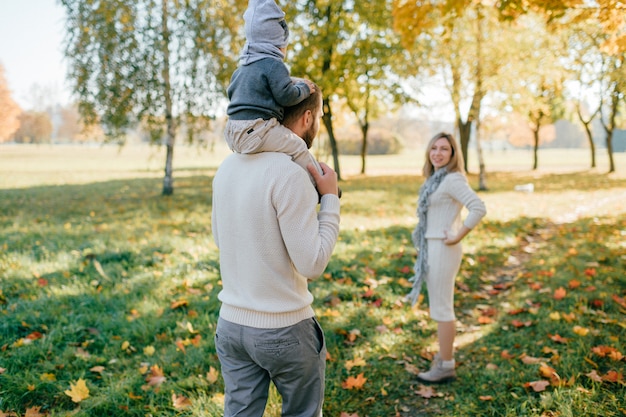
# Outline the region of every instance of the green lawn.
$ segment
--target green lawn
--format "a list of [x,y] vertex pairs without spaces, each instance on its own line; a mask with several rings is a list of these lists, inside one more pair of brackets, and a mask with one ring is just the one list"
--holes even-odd
[[[421,153],[367,159],[374,176],[358,177],[359,158],[343,158],[342,232],[327,272],[310,286],[316,298],[314,306],[325,330],[328,349],[326,416],[626,416],[625,381],[626,323],[626,157],[616,154],[617,174],[606,175],[604,166],[588,171],[584,152],[544,151],[545,166],[537,172],[523,171],[528,153],[493,154],[488,161],[488,191],[480,193],[489,208],[486,219],[464,242],[466,254],[457,286],[458,337],[457,342],[458,381],[442,386],[422,385],[415,377],[416,370],[427,366],[435,345],[435,324],[427,316],[427,297],[414,309],[403,302],[415,254],[409,235],[414,226]],[[218,309],[219,275],[217,251],[210,234],[211,179],[216,167],[227,152],[180,147],[175,154],[175,195],[161,197],[162,150],[147,147],[105,148],[0,146],[0,416],[220,416],[223,387],[213,342]],[[280,416],[280,400],[272,390],[267,416]],[[534,183],[534,193],[515,192],[514,185]],[[471,174],[470,183],[476,187],[477,177]]]

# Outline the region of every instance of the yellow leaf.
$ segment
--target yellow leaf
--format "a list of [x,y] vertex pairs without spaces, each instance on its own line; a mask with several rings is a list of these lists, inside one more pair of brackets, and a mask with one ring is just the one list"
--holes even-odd
[[207,380],[211,383],[213,383],[217,382],[219,376],[219,372],[213,367],[211,365],[209,372],[207,372],[206,376]]
[[54,374],[50,373],[45,373],[40,376],[40,380],[43,381],[56,381],[56,377]]
[[152,346],[148,346],[144,347],[143,351],[146,356],[152,356],[155,352],[155,348]]
[[557,321],[561,319],[561,316],[559,312],[551,312],[549,316],[551,320]]
[[192,404],[190,399],[181,395],[182,396],[178,396],[174,393],[172,393],[172,403],[174,408],[179,409],[190,407]]
[[366,364],[365,360],[360,357],[358,357],[353,360],[347,360],[345,364],[345,368],[349,371],[354,367],[359,366],[365,366]]
[[45,414],[41,414],[39,411],[41,407],[37,406],[33,406],[35,407],[30,407],[26,409],[24,416],[25,417],[41,417],[45,416]]
[[574,333],[575,333],[580,336],[586,336],[589,332],[589,330],[590,329],[579,326],[574,326],[573,329]]
[[121,346],[121,350],[127,350],[129,348],[130,344],[128,341],[124,341]]
[[81,378],[74,384],[70,383],[70,389],[63,392],[67,395],[70,396],[73,402],[78,403],[89,397],[89,390],[86,385],[86,381]]
[[146,382],[147,382],[149,386],[158,386],[166,380],[166,378],[163,373],[163,371],[159,366],[155,364],[150,369],[150,373],[146,378]]

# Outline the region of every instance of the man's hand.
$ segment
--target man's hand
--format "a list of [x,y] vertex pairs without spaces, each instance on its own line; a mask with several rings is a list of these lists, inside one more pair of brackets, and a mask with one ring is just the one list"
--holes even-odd
[[324,163],[320,162],[320,167],[322,168],[323,174],[320,174],[314,166],[313,164],[309,164],[307,167],[312,176],[315,181],[318,191],[320,195],[331,194],[338,195],[339,191],[338,187],[337,174],[329,166]]

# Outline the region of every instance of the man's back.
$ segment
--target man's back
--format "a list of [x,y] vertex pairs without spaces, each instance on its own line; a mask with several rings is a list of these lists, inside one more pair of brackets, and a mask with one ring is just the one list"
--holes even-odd
[[242,325],[265,328],[290,326],[313,315],[310,305],[313,298],[307,287],[307,280],[321,275],[331,255],[338,232],[339,218],[339,202],[336,196],[327,196],[320,206],[319,217],[316,208],[318,195],[305,172],[285,154],[268,152],[252,155],[233,154],[222,163],[214,179],[213,230],[215,240],[220,250],[220,260],[223,289],[219,296],[223,304],[221,314],[223,318]]

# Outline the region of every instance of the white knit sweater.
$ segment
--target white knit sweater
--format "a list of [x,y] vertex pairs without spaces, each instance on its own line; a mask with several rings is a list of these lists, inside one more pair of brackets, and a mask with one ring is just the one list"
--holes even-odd
[[233,154],[226,158],[218,170],[213,181],[212,224],[213,235],[220,252],[220,265],[223,288],[218,297],[222,303],[220,318],[239,324],[259,328],[277,328],[289,326],[314,315],[311,305],[313,297],[308,288],[308,280],[319,277],[327,266],[339,233],[339,199],[334,195],[326,195],[322,197],[318,213],[317,207],[318,195],[306,172],[285,154],[264,152],[256,154]]
[[[461,173],[455,172],[447,175],[436,190],[430,197],[428,209],[428,217],[425,238],[445,238],[445,230],[456,234],[462,224],[471,229],[475,227],[486,214],[486,208],[483,202],[469,186],[465,176]],[[461,223],[461,211],[464,205],[468,210],[467,218]]]

